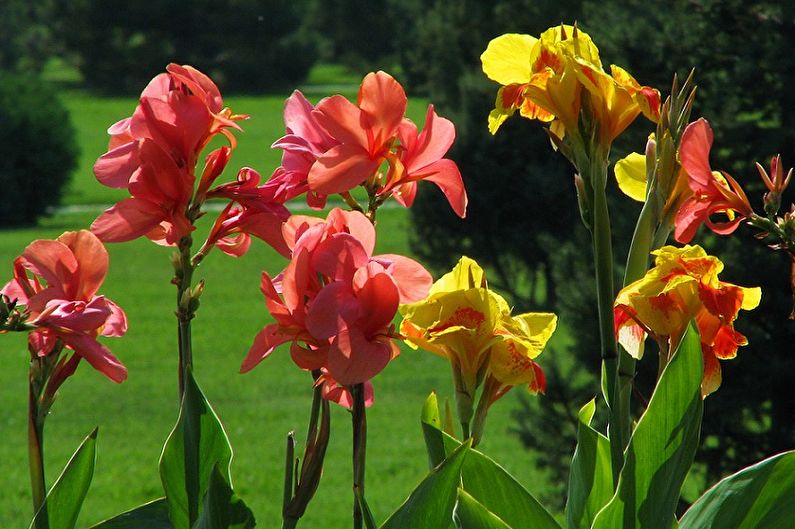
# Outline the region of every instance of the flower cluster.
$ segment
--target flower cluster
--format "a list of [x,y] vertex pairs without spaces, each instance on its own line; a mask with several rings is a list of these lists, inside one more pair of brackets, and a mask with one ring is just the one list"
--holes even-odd
[[424,297],[431,285],[431,276],[420,264],[406,257],[391,254],[373,255],[375,244],[375,228],[362,213],[333,209],[325,220],[306,216],[293,216],[284,224],[283,235],[292,259],[284,271],[275,278],[263,273],[261,287],[268,308],[276,322],[265,327],[257,336],[241,368],[243,372],[250,370],[282,343],[291,342],[290,352],[295,363],[303,369],[322,373],[321,381],[327,397],[343,403],[349,402],[350,396],[339,388],[367,382],[384,368],[400,351],[392,339],[397,337],[392,321],[400,303],[414,302]]
[[14,277],[0,291],[5,296],[26,308],[27,324],[34,328],[29,335],[29,348],[36,357],[45,357],[65,347],[75,352],[70,358],[59,363],[54,379],[58,381],[52,391],[74,372],[81,358],[85,359],[97,370],[115,382],[121,382],[127,378],[127,370],[108,348],[97,341],[98,336],[122,336],[127,331],[127,321],[124,313],[113,301],[96,294],[106,275],[108,267],[108,254],[102,243],[90,231],[83,230],[76,232],[66,232],[55,240],[37,240],[31,243],[14,262]]
[[[557,317],[550,313],[527,313],[513,316],[507,302],[499,295],[487,287],[485,273],[475,261],[463,256],[454,269],[434,283],[427,298],[417,303],[401,306],[400,311],[404,318],[400,329],[411,347],[420,347],[448,359],[452,363],[462,423],[468,422],[477,390],[482,383],[484,387],[478,408],[482,409],[481,430],[487,408],[515,385],[525,384],[532,393],[544,393],[546,386],[543,371],[534,360],[542,351],[556,327]],[[476,417],[475,432],[479,430]]]
[[[111,136],[108,152],[101,156],[93,168],[97,179],[106,186],[127,189],[131,196],[105,211],[92,225],[92,231],[105,242],[122,242],[144,236],[159,244],[173,246],[195,229],[194,222],[199,215],[200,206],[206,198],[219,197],[235,201],[241,206],[227,208],[214,227],[210,244],[217,243],[222,250],[232,255],[240,255],[248,246],[248,232],[263,238],[274,245],[279,240],[269,238],[273,233],[261,228],[264,223],[280,224],[288,215],[270,187],[257,185],[260,179],[249,170],[242,170],[237,183],[214,190],[209,189],[226,167],[236,142],[231,130],[240,128],[237,122],[248,117],[234,114],[223,106],[223,100],[217,87],[210,78],[192,67],[169,64],[166,72],[155,77],[143,91],[133,115],[118,122],[108,129]],[[224,135],[230,143],[209,153],[197,187],[196,168],[200,155],[214,137]]]
[[391,196],[408,208],[415,200],[417,181],[425,180],[435,183],[443,192],[456,214],[461,217],[465,215],[467,199],[461,176],[455,163],[444,157],[455,139],[455,129],[450,121],[437,115],[432,105],[428,107],[424,129],[420,132],[415,124],[405,117],[407,98],[402,86],[388,74],[380,71],[368,74],[362,81],[356,105],[340,95],[325,98],[314,107],[298,90],[286,102],[284,117],[288,133],[272,145],[284,151],[281,164],[269,181],[278,191],[278,195],[283,201],[307,192],[307,204],[322,209],[329,195],[347,193],[356,186],[363,185],[368,191],[372,207],[381,204]]
[[740,309],[750,310],[758,306],[761,294],[759,287],[747,288],[720,281],[717,276],[723,269],[723,263],[715,257],[707,255],[701,246],[687,246],[681,248],[666,246],[654,252],[656,264],[644,277],[621,290],[615,300],[615,322],[617,339],[634,358],[641,358],[643,341],[648,333],[660,343],[661,354],[669,360],[684,334],[690,321],[694,319],[700,334],[704,359],[704,377],[702,383],[702,394],[706,396],[717,389],[722,378],[718,359],[730,359],[736,356],[738,346],[748,344],[745,336],[735,330],[733,325]]
[[481,56],[484,74],[502,86],[498,91],[495,108],[489,116],[489,130],[493,134],[517,109],[523,117],[551,123],[549,131],[561,141],[565,135],[579,135],[578,129],[582,110],[586,109],[598,130],[599,144],[608,145],[642,112],[649,119],[656,122],[659,117],[660,95],[656,89],[640,85],[628,72],[612,64],[610,74],[604,72],[597,48],[589,36],[575,26],[563,25],[546,30],[538,38],[523,34],[506,34],[493,39]]

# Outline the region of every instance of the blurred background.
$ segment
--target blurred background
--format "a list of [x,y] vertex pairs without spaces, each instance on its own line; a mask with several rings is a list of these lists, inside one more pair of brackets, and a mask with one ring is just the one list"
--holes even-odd
[[[666,96],[675,72],[682,80],[694,67],[698,93],[692,118],[707,117],[716,133],[711,165],[735,176],[761,211],[762,184],[753,165],[781,152],[785,166],[795,164],[795,3],[751,0],[217,0],[128,2],[117,0],[3,0],[0,9],[0,263],[10,277],[10,263],[30,239],[88,225],[103,207],[124,196],[95,182],[90,166],[106,148],[105,128],[133,111],[136,95],[168,62],[189,63],[213,77],[234,111],[253,115],[232,162],[255,167],[266,177],[279,163],[279,153],[268,148],[283,132],[282,101],[298,86],[314,101],[335,92],[353,97],[364,73],[382,68],[405,85],[411,101],[409,115],[421,126],[427,102],[456,124],[457,138],[452,154],[463,174],[470,201],[466,220],[456,218],[437,189],[422,188],[412,210],[390,210],[384,221],[391,251],[409,252],[432,268],[436,278],[466,253],[488,267],[492,287],[506,295],[517,311],[544,310],[560,314],[559,335],[540,359],[550,385],[544,398],[530,398],[517,389],[506,397],[490,433],[498,439],[483,447],[554,508],[561,511],[579,407],[598,393],[598,345],[589,238],[579,220],[570,165],[552,150],[540,124],[514,117],[493,138],[485,125],[498,88],[481,73],[479,57],[491,38],[508,31],[537,35],[554,24],[575,22],[595,40],[604,63],[625,67],[641,84],[655,86]],[[773,453],[795,446],[795,324],[790,319],[789,263],[785,257],[767,249],[742,228],[729,239],[701,231],[696,240],[727,263],[722,279],[746,286],[763,286],[762,306],[740,317],[736,327],[750,338],[735,360],[723,363],[723,386],[707,399],[701,449],[683,503],[723,475]],[[413,438],[404,455],[418,463],[402,470],[402,457],[383,449],[387,464],[372,463],[390,488],[374,504],[382,519],[422,476],[424,459],[416,418],[422,398],[431,388],[416,384],[419,368],[435,373],[429,383],[451,396],[446,365],[431,356],[407,351],[409,357],[383,385],[397,395],[384,397],[382,423],[397,425],[383,443],[395,443],[400,435]],[[143,399],[166,399],[176,392],[170,372],[163,376],[153,347],[170,356],[171,322],[159,325],[128,284],[151,275],[149,261],[127,261],[128,270],[110,278],[118,297],[127,296],[152,326],[122,347],[154,374],[149,398],[131,388],[121,415],[133,409],[147,418],[115,432],[121,445],[131,429],[146,427],[153,415],[170,425],[176,409],[137,408]],[[16,491],[0,503],[0,520],[17,521],[27,507],[24,452],[13,441],[24,437],[25,342],[3,339],[4,373],[0,393],[0,425],[15,436],[0,446],[2,485]],[[228,291],[211,322],[233,326],[240,335],[215,344],[217,329],[206,326],[207,353],[227,362],[231,376],[265,315],[255,286],[246,287],[254,293]],[[292,411],[267,385],[273,374],[259,374],[230,390],[227,375],[207,382],[221,395],[221,416],[240,429],[232,444],[262,432],[263,403]],[[280,472],[251,468],[258,450],[281,447],[281,421],[275,438],[241,449],[242,496],[271,515],[279,495]],[[90,493],[88,524],[157,493],[156,461],[148,461],[144,477],[128,491]],[[609,191],[619,275],[640,205],[622,196],[613,182]],[[114,422],[115,413],[97,414],[87,395],[100,385],[113,402],[116,389],[81,371],[82,381],[55,406],[66,416],[74,398],[97,423]],[[611,161],[643,148],[652,125],[640,118],[616,144]],[[55,473],[76,444],[56,441],[73,419],[51,425]],[[284,264],[263,248],[255,265],[238,273],[255,278],[263,266],[277,272]],[[344,476],[338,491],[321,488],[320,505],[340,498],[347,514],[348,490]],[[653,358],[640,366],[638,391],[647,392],[657,364]],[[257,314],[242,315],[229,306],[249,295]],[[166,256],[158,249],[162,266],[155,278],[162,292],[168,287]],[[208,276],[216,265],[219,283],[228,275],[220,258],[207,264]],[[120,448],[101,444],[99,456],[123,462],[127,455],[101,455]],[[400,391],[414,394],[413,409],[401,404]],[[315,506],[308,516],[324,521],[329,515]],[[153,446],[164,439],[167,430],[151,433]],[[98,485],[113,491],[113,475]],[[139,244],[138,254],[156,251]],[[794,200],[791,188],[783,203]]]

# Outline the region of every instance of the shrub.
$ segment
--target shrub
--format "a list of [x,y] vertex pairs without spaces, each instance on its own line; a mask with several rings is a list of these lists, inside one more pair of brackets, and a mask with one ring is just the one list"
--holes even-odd
[[71,171],[76,167],[78,152],[74,132],[68,113],[52,91],[35,78],[14,75],[3,72],[0,76],[0,191],[0,227],[15,226],[35,223],[48,209],[58,204]]

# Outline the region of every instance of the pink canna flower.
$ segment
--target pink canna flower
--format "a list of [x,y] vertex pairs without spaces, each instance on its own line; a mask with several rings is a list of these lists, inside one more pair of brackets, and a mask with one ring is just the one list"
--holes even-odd
[[[430,274],[418,263],[406,257],[388,254],[373,256],[375,230],[364,214],[333,209],[325,220],[299,216],[291,217],[283,228],[285,242],[292,255],[290,264],[275,281],[263,273],[262,289],[269,309],[276,322],[267,326],[258,334],[240,370],[247,371],[269,355],[277,345],[291,341],[291,355],[296,364],[307,370],[322,370],[340,386],[350,386],[368,381],[382,370],[399,352],[393,340],[397,335],[392,324],[399,304],[421,299],[428,293],[432,280]],[[342,398],[340,392],[326,392],[334,395],[334,401]]]
[[[247,116],[234,115],[225,107],[217,87],[208,77],[191,67],[170,64],[166,73],[156,76],[143,91],[133,115],[118,122],[108,130],[111,137],[108,152],[101,156],[94,166],[95,175],[100,182],[110,187],[127,188],[132,197],[117,204],[100,216],[91,228],[103,240],[110,242],[128,241],[144,235],[159,244],[174,245],[193,230],[192,221],[187,218],[187,211],[193,197],[198,157],[214,136],[221,134],[227,137],[232,148],[235,141],[230,129],[240,129],[236,122]],[[221,173],[229,158],[229,148],[221,147],[210,154],[200,182],[198,196],[202,201],[206,191]]]
[[398,130],[400,145],[396,159],[390,169],[386,185],[378,192],[381,196],[392,194],[401,205],[408,207],[412,205],[416,194],[417,180],[427,180],[433,182],[442,190],[455,213],[462,218],[466,215],[467,197],[460,172],[454,161],[443,158],[451,146],[455,138],[455,128],[451,121],[440,117],[435,113],[433,105],[429,105],[426,115],[425,128],[418,134],[417,125],[405,118]]
[[[285,120],[287,134],[272,145],[283,150],[282,165],[272,174],[269,184],[279,187],[279,194],[286,200],[307,192],[307,204],[321,209],[330,194],[345,194],[358,185],[365,185],[372,200],[377,198],[378,205],[391,196],[406,207],[412,205],[416,192],[416,181],[428,180],[440,187],[456,213],[464,217],[467,199],[460,173],[454,162],[444,158],[455,137],[455,129],[450,121],[438,116],[430,104],[427,112],[425,128],[421,133],[405,115],[407,101],[405,92],[400,84],[388,74],[381,71],[367,75],[361,83],[356,105],[340,95],[325,98],[315,107],[298,91],[294,92],[285,104]],[[386,176],[381,171],[385,163],[388,167]]]
[[28,322],[37,328],[29,334],[29,343],[32,353],[47,357],[59,343],[75,352],[67,362],[59,364],[59,372],[53,375],[57,381],[56,387],[75,370],[80,358],[84,358],[96,369],[115,382],[121,382],[127,378],[127,370],[109,349],[96,340],[97,336],[122,336],[127,330],[126,315],[117,305],[103,296],[96,295],[106,275],[108,266],[108,254],[99,239],[89,231],[83,230],[77,232],[66,232],[55,240],[37,240],[31,243],[14,262],[14,278],[2,288],[1,293],[24,305],[30,313]]
[[[674,221],[675,227],[675,239],[681,243],[689,243],[700,225],[705,224],[714,232],[723,235],[732,234],[742,220],[752,215],[753,211],[744,192],[737,182],[727,172],[719,173],[712,171],[709,161],[709,155],[713,140],[713,134],[708,122],[701,118],[687,126],[682,136],[679,152],[682,167],[687,172],[689,188],[694,192],[681,206]],[[725,214],[728,220],[721,222],[712,221],[711,216],[716,213]]]

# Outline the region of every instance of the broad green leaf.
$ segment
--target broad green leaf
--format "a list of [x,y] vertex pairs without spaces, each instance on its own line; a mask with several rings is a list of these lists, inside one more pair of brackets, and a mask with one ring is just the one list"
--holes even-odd
[[95,428],[82,442],[70,459],[61,474],[48,492],[44,503],[32,522],[30,527],[49,527],[49,529],[74,529],[81,507],[89,488],[93,475],[96,456],[96,443],[97,429]]
[[512,529],[508,525],[490,511],[462,489],[459,489],[458,496],[458,501],[454,511],[453,518],[457,529]]
[[173,529],[168,517],[168,506],[165,498],[161,498],[139,506],[131,510],[104,521],[90,528],[91,529]]
[[381,527],[381,529],[416,529],[421,527],[436,528],[447,527],[452,519],[452,514],[456,499],[462,465],[472,444],[468,442],[459,447],[443,462],[424,479],[403,504]]
[[680,529],[694,529],[708,527],[727,529],[791,529],[795,521],[795,451],[789,451],[769,458],[725,478],[710,489],[689,508],[680,521]]
[[613,495],[613,487],[610,448],[610,442],[605,436],[593,429],[590,425],[596,409],[595,398],[580,409],[577,437],[577,446],[571,463],[566,511],[567,529],[589,529],[598,512],[609,502]]
[[593,524],[593,529],[612,529],[619,527],[626,529],[671,529],[682,485],[690,467],[698,444],[703,407],[700,389],[703,368],[701,346],[699,336],[692,323],[674,356],[664,371],[645,411],[633,433],[625,453],[625,463],[620,474],[617,491],[606,507],[599,512]]
[[213,468],[217,465],[221,468],[226,482],[230,482],[229,470],[232,454],[228,439],[218,418],[201,391],[189,369],[185,378],[185,391],[177,423],[166,442],[160,459],[160,473],[169,509],[169,516],[174,529],[190,529],[199,517],[201,502],[208,489]]
[[[514,478],[503,468],[481,452],[471,449],[463,465],[461,475],[464,490],[487,509],[514,529],[560,529],[559,525],[544,507]],[[428,420],[438,416],[435,395],[431,394],[423,409],[423,421],[422,426],[427,448],[433,462],[442,449],[448,454],[459,447],[461,443],[447,434],[441,431],[435,422]]]
[[252,529],[256,525],[253,513],[235,493],[225,478],[219,465],[214,465],[208,489],[204,499],[202,514],[192,529]]

